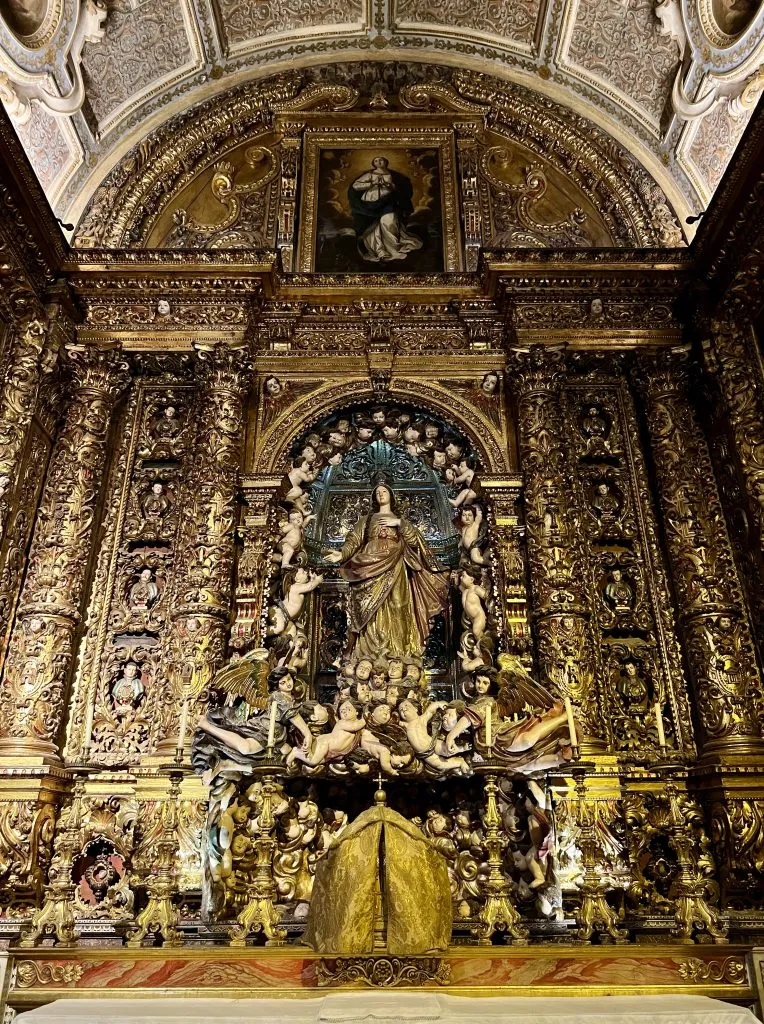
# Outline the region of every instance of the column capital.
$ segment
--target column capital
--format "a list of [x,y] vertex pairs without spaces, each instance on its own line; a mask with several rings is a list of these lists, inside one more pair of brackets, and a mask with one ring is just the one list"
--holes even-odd
[[637,356],[631,372],[632,379],[638,391],[648,403],[664,398],[684,397],[688,391],[692,375],[692,367],[687,346],[681,348],[660,350],[654,353]]
[[130,367],[121,350],[121,346],[107,347],[75,344],[65,346],[65,360],[70,372],[70,390],[73,394],[86,393],[102,396],[105,400],[114,401],[127,386],[130,379]]
[[560,345],[550,346],[535,344],[526,349],[512,349],[507,356],[507,383],[518,398],[524,398],[536,393],[553,393],[560,389],[567,375],[567,356],[565,347]]
[[202,386],[207,390],[226,390],[243,393],[249,386],[254,367],[252,356],[249,346],[245,344],[234,346],[220,342],[212,346],[195,344],[197,364],[197,376]]

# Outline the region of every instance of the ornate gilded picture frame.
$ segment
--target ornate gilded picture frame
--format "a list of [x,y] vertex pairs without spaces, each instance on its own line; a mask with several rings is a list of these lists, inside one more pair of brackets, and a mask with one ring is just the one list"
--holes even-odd
[[463,269],[458,215],[453,132],[442,127],[400,128],[378,126],[364,123],[305,131],[298,248],[298,270],[305,272],[330,273],[426,273],[457,272]]

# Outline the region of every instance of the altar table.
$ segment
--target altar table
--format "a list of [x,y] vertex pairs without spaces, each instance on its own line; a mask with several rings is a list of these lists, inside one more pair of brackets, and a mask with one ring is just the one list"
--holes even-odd
[[19,1014],[13,1024],[202,1024],[333,1024],[475,1024],[475,1020],[505,1024],[756,1024],[756,1018],[749,1010],[703,996],[683,995],[555,998],[466,997],[420,992],[370,990],[362,992],[331,993],[321,998],[289,999],[114,999],[62,1000]]

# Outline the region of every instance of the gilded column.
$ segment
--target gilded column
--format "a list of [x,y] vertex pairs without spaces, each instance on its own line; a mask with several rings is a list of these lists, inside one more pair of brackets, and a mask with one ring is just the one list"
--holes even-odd
[[248,350],[219,344],[198,351],[199,395],[194,468],[190,476],[185,519],[173,582],[172,619],[166,654],[169,684],[162,696],[162,738],[157,752],[168,756],[180,745],[189,746],[197,718],[207,705],[209,680],[223,659],[231,619],[238,476],[244,441],[244,400],[249,381]]
[[753,645],[739,579],[723,515],[706,441],[693,413],[688,394],[689,375],[685,356],[667,353],[662,357],[640,363],[636,379],[644,398],[667,543],[679,610],[679,627],[687,656],[695,694],[695,704],[703,732],[703,753],[710,754],[762,753],[756,706],[761,694]]
[[534,345],[528,354],[518,357],[516,372],[509,378],[516,394],[520,444],[521,470],[524,482],[527,547],[533,597],[532,619],[535,623],[542,681],[550,680],[558,692],[570,697],[585,731],[585,745],[590,751],[604,748],[604,729],[596,686],[597,655],[590,624],[591,615],[583,559],[580,547],[581,530],[566,453],[562,388],[566,378],[564,353]]
[[129,380],[119,349],[76,347],[67,353],[72,372],[70,397],[65,419],[55,446],[34,531],[26,576],[20,598],[18,616],[12,631],[0,700],[0,757],[58,758],[58,737],[64,713],[64,691],[73,656],[73,636],[80,614],[94,523],[105,464],[108,427],[114,403]]
[[13,503],[11,499],[20,466],[28,429],[35,409],[40,382],[46,366],[54,361],[55,353],[50,350],[48,332],[45,324],[39,319],[33,319],[26,322],[19,330],[3,382],[0,397],[0,546],[4,540]]
[[706,350],[706,366],[718,379],[724,398],[751,507],[751,511],[756,523],[759,547],[764,552],[764,382],[756,352],[756,341],[744,310],[733,307],[726,309],[712,320],[712,347]]

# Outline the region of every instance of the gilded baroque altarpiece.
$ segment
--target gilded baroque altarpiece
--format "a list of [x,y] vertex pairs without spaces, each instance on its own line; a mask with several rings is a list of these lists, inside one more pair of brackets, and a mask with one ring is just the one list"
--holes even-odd
[[[275,89],[265,110],[232,103],[202,137],[185,130],[121,169],[81,222],[79,244],[61,257],[57,287],[18,262],[18,291],[4,300],[6,373],[0,415],[0,607],[4,616],[0,713],[0,935],[16,946],[9,999],[15,1008],[102,986],[244,993],[332,985],[446,984],[520,991],[532,975],[541,991],[629,991],[637,969],[640,990],[694,991],[745,1002],[755,996],[744,958],[764,934],[764,788],[761,573],[762,412],[741,384],[756,344],[743,297],[684,315],[694,274],[692,256],[665,244],[666,216],[602,151],[564,177],[566,139],[513,138],[514,110],[476,80],[362,100],[349,88]],[[350,892],[336,890],[343,863],[362,863]],[[27,244],[8,222],[8,267]],[[147,959],[156,960],[161,980],[140,981]],[[488,969],[480,950],[504,947]]]

